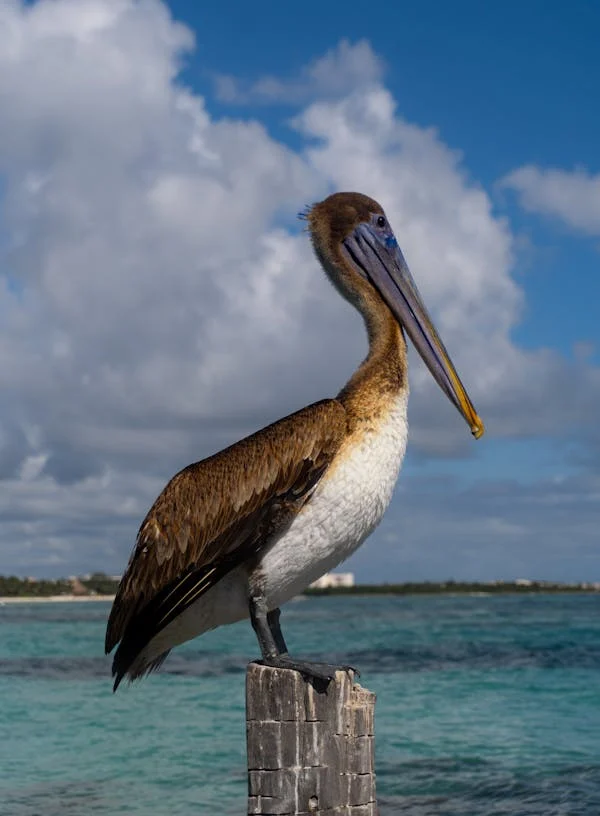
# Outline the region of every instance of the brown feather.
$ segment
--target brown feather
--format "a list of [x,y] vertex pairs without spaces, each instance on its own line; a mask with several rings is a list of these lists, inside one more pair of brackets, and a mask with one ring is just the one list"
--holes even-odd
[[[242,547],[245,554],[254,553],[296,514],[332,460],[346,433],[346,411],[337,400],[325,400],[307,407],[267,427],[208,458],[187,467],[174,476],[158,497],[140,527],[135,548],[119,587],[109,618],[106,636],[106,652],[110,651],[121,639],[138,614],[163,590],[194,572],[218,565],[221,558],[234,565],[239,559],[226,558]],[[203,576],[203,591],[213,584]],[[220,568],[215,575],[219,580],[224,572]]]
[[386,410],[390,399],[405,386],[407,369],[406,346],[402,329],[373,285],[356,274],[340,251],[343,240],[360,222],[367,222],[372,214],[384,213],[379,203],[363,194],[342,192],[334,194],[311,208],[306,215],[310,228],[314,250],[330,280],[343,296],[359,309],[365,321],[369,339],[369,354],[337,397],[346,409],[350,433],[377,420],[382,411]]
[[402,332],[376,288],[353,269],[340,249],[342,241],[358,224],[383,211],[377,202],[358,193],[339,193],[310,208],[305,215],[315,252],[332,284],[363,314],[369,338],[369,355],[335,400],[326,400],[303,409],[215,455],[182,470],[166,486],[139,529],[137,543],[113,604],[106,633],[106,651],[120,643],[112,665],[116,688],[124,675],[135,677],[160,664],[164,655],[147,665],[136,660],[150,640],[234,568],[246,564],[250,575],[259,562],[261,554],[287,529],[333,461],[345,439],[357,437],[378,422],[389,403],[406,383],[406,347]]

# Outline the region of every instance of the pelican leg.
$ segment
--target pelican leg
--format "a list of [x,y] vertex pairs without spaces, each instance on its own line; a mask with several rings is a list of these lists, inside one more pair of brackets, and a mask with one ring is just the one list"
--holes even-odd
[[267,621],[275,642],[279,655],[288,654],[288,649],[280,627],[280,609],[277,608],[267,613]]
[[324,663],[319,663],[295,659],[289,656],[283,635],[279,624],[280,610],[276,609],[268,613],[266,607],[266,602],[263,596],[252,596],[249,601],[250,619],[261,649],[262,657],[261,664],[278,668],[290,669],[300,672],[303,676],[311,678],[326,684],[334,678],[336,671],[352,671],[358,675],[355,669],[349,666],[340,666]]
[[275,657],[280,654],[275,638],[269,623],[265,600],[263,596],[251,596],[249,600],[249,607],[251,623],[257,637],[263,659],[267,660]]

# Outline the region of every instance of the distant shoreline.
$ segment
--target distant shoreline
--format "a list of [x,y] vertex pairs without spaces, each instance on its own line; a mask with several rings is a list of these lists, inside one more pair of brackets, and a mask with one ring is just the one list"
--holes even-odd
[[310,596],[334,596],[357,595],[367,596],[384,595],[412,596],[454,595],[477,596],[500,595],[512,594],[521,595],[550,594],[600,594],[600,584],[563,584],[543,581],[485,582],[447,581],[449,582],[412,582],[400,584],[357,584],[353,586],[335,586],[307,589],[304,594]]
[[[458,582],[442,583],[426,582],[401,584],[355,585],[351,587],[331,587],[319,589],[308,589],[298,597],[381,596],[433,596],[437,595],[477,597],[497,595],[574,594],[600,594],[600,585],[557,584],[538,582],[528,584],[507,582],[494,584]],[[116,595],[107,593],[85,594],[66,594],[0,596],[0,605],[24,603],[47,603],[112,602]]]
[[0,605],[24,603],[38,603],[65,602],[69,603],[74,602],[78,602],[113,601],[115,596],[111,595],[50,595],[46,596],[0,596]]

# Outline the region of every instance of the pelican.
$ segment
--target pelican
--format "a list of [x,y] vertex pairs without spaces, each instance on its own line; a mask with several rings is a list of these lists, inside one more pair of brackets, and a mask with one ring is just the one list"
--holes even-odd
[[332,285],[363,315],[369,342],[368,355],[336,397],[311,404],[209,457],[184,468],[169,481],[142,522],[130,560],[121,581],[109,617],[105,644],[107,654],[118,644],[113,663],[114,690],[125,676],[132,681],[160,667],[172,648],[211,629],[250,617],[265,665],[293,669],[319,681],[330,681],[338,667],[290,657],[280,626],[280,607],[354,552],[379,524],[392,496],[406,448],[408,386],[406,332],[442,390],[465,419],[476,439],[485,430],[425,307],[382,207],[373,199],[359,193],[335,193],[304,213],[315,253]]

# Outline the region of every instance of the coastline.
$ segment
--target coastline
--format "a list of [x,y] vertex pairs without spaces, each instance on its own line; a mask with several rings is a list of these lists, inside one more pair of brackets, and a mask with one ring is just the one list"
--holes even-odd
[[74,602],[94,602],[98,601],[107,602],[113,602],[115,595],[50,595],[48,596],[0,596],[0,605],[23,603],[40,603],[63,602],[69,603]]
[[[597,586],[593,587],[570,585],[526,586],[504,585],[489,587],[478,586],[458,588],[442,587],[433,585],[416,588],[409,585],[357,585],[353,587],[341,587],[322,589],[309,589],[299,595],[295,596],[294,601],[306,600],[310,597],[375,597],[380,596],[423,597],[448,596],[483,597],[509,595],[571,594],[599,594],[600,590]],[[92,594],[86,595],[60,594],[58,595],[0,596],[0,607],[10,604],[49,603],[114,602],[115,594]]]

